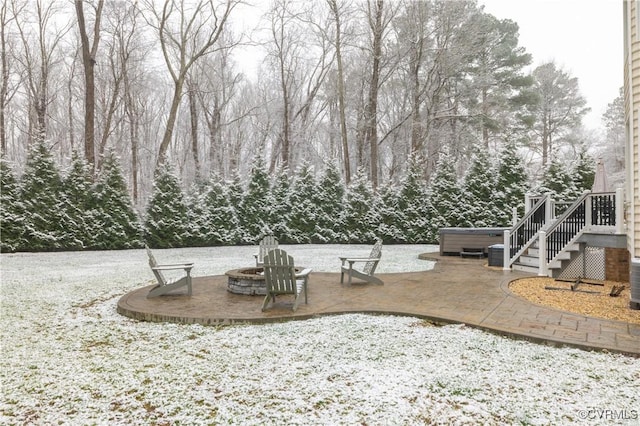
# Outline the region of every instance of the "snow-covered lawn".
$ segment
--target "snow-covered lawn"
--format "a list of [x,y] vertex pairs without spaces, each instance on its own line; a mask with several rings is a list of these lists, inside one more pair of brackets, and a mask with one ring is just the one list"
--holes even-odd
[[[383,316],[346,315],[266,325],[217,327],[136,322],[115,313],[118,297],[153,280],[143,250],[130,251],[1,255],[1,376],[0,424],[411,424],[422,423],[445,424],[638,424],[640,416],[640,360],[619,355],[549,347],[500,337],[463,326],[436,327],[414,318]],[[218,274],[253,263],[254,247],[156,250],[159,262],[195,261],[194,275]],[[337,254],[366,255],[369,247],[326,246],[285,246],[298,263],[311,266],[317,271],[337,271]],[[429,269],[430,263],[416,259],[418,253],[436,250],[433,246],[386,246],[380,268],[382,272]]]

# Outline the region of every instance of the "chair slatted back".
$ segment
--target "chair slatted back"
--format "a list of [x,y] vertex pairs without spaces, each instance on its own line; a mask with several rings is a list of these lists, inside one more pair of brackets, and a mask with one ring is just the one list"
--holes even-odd
[[158,264],[151,250],[148,246],[145,245],[149,260],[149,264],[159,284],[164,285],[166,285],[167,281],[162,272],[156,269],[155,269],[158,265]]
[[382,240],[377,240],[373,247],[371,252],[369,256],[370,259],[378,259],[374,261],[367,261],[363,269],[363,272],[368,275],[373,275],[377,266],[379,260],[381,256]]
[[264,259],[264,271],[268,294],[292,294],[297,295],[297,287],[296,283],[294,262],[293,257],[289,255],[283,249],[271,249]]
[[259,242],[259,249],[258,260],[263,263],[265,256],[272,250],[278,248],[278,240],[273,236],[266,236]]

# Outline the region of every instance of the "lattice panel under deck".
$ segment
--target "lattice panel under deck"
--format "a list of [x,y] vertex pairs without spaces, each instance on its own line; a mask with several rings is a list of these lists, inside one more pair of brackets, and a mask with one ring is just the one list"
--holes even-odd
[[587,279],[598,280],[605,280],[605,248],[586,246],[584,252],[575,258],[563,271],[558,278],[567,279],[574,279],[580,277]]

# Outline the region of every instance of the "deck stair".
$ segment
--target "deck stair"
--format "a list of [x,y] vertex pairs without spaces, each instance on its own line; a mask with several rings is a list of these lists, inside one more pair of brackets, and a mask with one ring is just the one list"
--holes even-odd
[[582,234],[594,229],[607,229],[611,232],[621,232],[622,214],[622,194],[592,194],[587,191],[567,207],[567,203],[562,203],[562,214],[556,215],[557,206],[548,194],[540,197],[529,205],[533,204],[524,217],[505,233],[504,244],[504,269],[511,269],[557,278],[567,266],[585,251],[585,244],[579,242]]

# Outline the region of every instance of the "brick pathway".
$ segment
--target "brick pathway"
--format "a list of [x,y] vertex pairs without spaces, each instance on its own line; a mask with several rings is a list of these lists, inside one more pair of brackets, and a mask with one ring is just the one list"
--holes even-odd
[[309,305],[302,303],[294,314],[290,308],[292,299],[285,296],[278,298],[278,303],[266,312],[260,311],[264,296],[246,296],[229,293],[226,289],[227,276],[194,277],[192,297],[180,295],[146,299],[149,287],[138,289],[123,296],[118,303],[118,310],[121,314],[140,320],[207,324],[260,323],[294,319],[304,319],[323,315],[345,313],[380,313],[415,316],[443,323],[463,323],[508,336],[558,345],[568,345],[586,349],[607,350],[640,356],[640,325],[587,317],[533,304],[510,293],[507,286],[510,281],[528,275],[520,272],[503,271],[485,267],[486,260],[460,258],[429,253],[422,256],[438,261],[433,271],[378,275],[386,283],[382,286],[367,284],[340,285],[340,273],[312,273],[309,280]]

